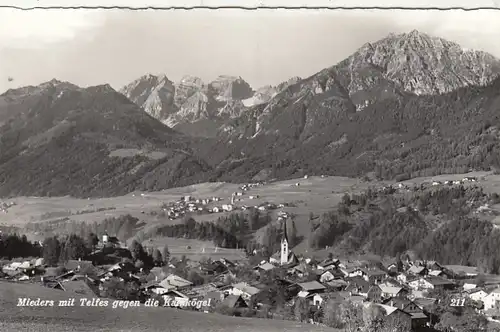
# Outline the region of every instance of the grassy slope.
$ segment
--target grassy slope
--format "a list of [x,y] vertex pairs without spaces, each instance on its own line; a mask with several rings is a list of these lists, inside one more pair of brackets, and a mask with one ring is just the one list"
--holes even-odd
[[255,331],[289,331],[293,332],[322,331],[335,331],[331,329],[285,321],[256,319],[236,318],[212,314],[208,314],[164,308],[148,308],[144,307],[136,308],[120,309],[89,307],[81,307],[77,304],[73,307],[16,307],[18,297],[24,297],[59,300],[64,300],[73,296],[69,293],[53,290],[36,285],[0,282],[0,331],[33,331],[40,332],[47,331],[56,332],[69,331],[73,332],[78,331],[141,332],[154,331],[191,331],[236,331],[240,332]]

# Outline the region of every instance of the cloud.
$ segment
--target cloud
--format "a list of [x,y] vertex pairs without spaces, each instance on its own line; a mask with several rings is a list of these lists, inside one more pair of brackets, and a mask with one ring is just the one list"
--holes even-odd
[[[267,84],[276,84],[293,76],[306,77],[345,58],[366,42],[372,42],[384,37],[391,32],[397,33],[417,29],[461,43],[464,47],[479,48],[500,56],[500,47],[495,45],[500,33],[500,12],[423,12],[313,11],[219,11],[197,10],[198,11],[146,12],[118,11],[110,12],[86,12],[82,15],[65,11],[54,12],[53,16],[17,16],[17,24],[22,28],[11,37],[4,30],[0,31],[0,72],[16,78],[14,82],[0,81],[0,91],[15,85],[35,84],[55,78],[81,85],[110,84],[117,88],[146,73],[165,73],[171,80],[178,80],[185,74],[196,75],[208,81],[222,74],[242,76],[255,88]],[[26,43],[30,41],[43,40],[35,50]],[[42,23],[52,21],[47,28]]]

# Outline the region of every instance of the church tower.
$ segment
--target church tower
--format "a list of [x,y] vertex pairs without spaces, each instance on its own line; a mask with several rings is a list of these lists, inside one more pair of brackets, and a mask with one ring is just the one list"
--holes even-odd
[[281,241],[281,248],[280,265],[284,265],[288,263],[289,251],[289,243],[287,235],[287,228],[286,221],[286,217],[283,221],[283,233]]

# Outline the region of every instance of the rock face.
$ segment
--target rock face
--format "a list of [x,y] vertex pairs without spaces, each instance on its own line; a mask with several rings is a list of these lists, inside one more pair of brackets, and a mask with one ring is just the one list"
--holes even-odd
[[[354,54],[339,65],[347,67],[351,72],[355,72],[369,64],[377,67],[385,78],[397,84],[399,88],[419,95],[424,94],[437,94],[449,92],[465,86],[477,85],[484,86],[497,77],[500,69],[500,61],[488,53],[471,50],[466,50],[456,43],[422,33],[415,30],[409,33],[395,35],[393,34],[375,43],[367,43]],[[353,91],[360,88],[359,83],[354,81],[350,87]]]
[[[217,133],[217,126],[207,134],[207,130],[200,130],[200,123],[207,124],[207,119],[213,124],[224,123],[224,120],[239,117],[247,108],[267,102],[273,98],[277,92],[289,86],[296,78],[281,84],[277,87],[267,86],[254,91],[247,82],[240,77],[222,75],[206,85],[199,77],[185,76],[176,84],[172,83],[165,75],[158,76],[146,75],[123,87],[120,92],[142,108],[149,114],[169,126],[191,134],[195,132],[202,132],[206,135],[212,136]],[[196,131],[190,130],[189,124],[196,124]]]

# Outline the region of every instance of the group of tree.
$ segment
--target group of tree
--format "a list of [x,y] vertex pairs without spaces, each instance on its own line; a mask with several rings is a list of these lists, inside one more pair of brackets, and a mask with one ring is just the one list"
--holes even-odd
[[26,235],[19,235],[15,233],[9,234],[0,233],[0,257],[5,258],[10,260],[14,258],[23,257],[42,257],[42,248],[37,241],[34,242],[28,241]]
[[239,239],[235,234],[231,234],[222,227],[213,222],[196,222],[192,217],[186,217],[181,224],[167,225],[156,228],[153,235],[156,236],[179,238],[195,239],[205,241],[213,241],[214,245],[225,248],[245,248],[246,243],[246,239]]

